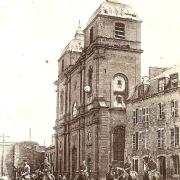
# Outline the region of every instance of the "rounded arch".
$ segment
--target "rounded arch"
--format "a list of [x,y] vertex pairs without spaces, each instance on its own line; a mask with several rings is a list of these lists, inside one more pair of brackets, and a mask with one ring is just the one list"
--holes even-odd
[[120,94],[124,94],[122,95],[126,98],[128,97],[129,89],[128,83],[128,79],[126,75],[122,73],[117,73],[112,77],[113,83],[113,90],[115,94],[117,90],[118,95],[119,94],[118,92],[119,90]]

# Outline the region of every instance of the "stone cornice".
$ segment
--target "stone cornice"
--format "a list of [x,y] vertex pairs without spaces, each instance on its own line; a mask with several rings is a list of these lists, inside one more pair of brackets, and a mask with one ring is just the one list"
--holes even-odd
[[136,99],[131,99],[127,100],[127,104],[139,102],[145,100],[156,97],[164,95],[168,93],[174,92],[180,89],[180,87],[175,87],[177,88],[166,89],[165,91],[161,92],[159,92],[152,94],[146,96],[146,95],[142,97],[134,98]]

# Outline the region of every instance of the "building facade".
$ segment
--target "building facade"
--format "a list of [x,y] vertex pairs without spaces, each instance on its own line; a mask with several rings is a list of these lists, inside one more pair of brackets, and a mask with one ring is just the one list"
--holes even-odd
[[31,141],[23,141],[14,144],[13,161],[14,167],[21,167],[23,162],[23,160],[27,160],[28,164],[29,164],[31,169],[31,173],[32,173],[36,170],[40,168],[40,166],[44,159],[45,152],[45,148],[44,146],[40,146],[37,142]]
[[179,159],[180,153],[179,135],[180,121],[179,115],[180,85],[179,76],[180,70],[180,66],[178,65],[173,67],[154,77],[153,73],[150,73],[149,77],[153,77],[150,80],[144,79],[144,81],[136,86],[133,92],[129,98],[127,104],[127,119],[128,127],[127,135],[128,133],[127,140],[128,153],[132,158],[132,164],[133,170],[137,171],[141,176],[143,173],[143,163],[144,159],[150,156],[157,162],[158,170],[161,174],[161,178],[164,180],[169,179],[180,179],[180,163]]
[[126,103],[128,97],[131,93],[132,87],[140,83],[141,79],[141,22],[136,13],[130,6],[113,1],[105,0],[93,14],[89,20],[86,27],[82,33],[80,26],[78,29],[73,40],[65,47],[58,62],[59,73],[58,74],[58,79],[55,83],[57,87],[57,117],[54,129],[56,133],[56,141],[55,145],[56,151],[56,169],[57,173],[65,173],[71,178],[75,178],[81,164],[84,159],[87,163],[91,178],[96,179],[104,179],[110,164],[114,166],[122,166],[127,156],[127,146],[126,139],[128,127],[126,113],[127,110]]
[[51,145],[45,149],[45,157],[49,158],[48,159],[49,164],[50,162],[51,168],[51,173],[54,175],[56,175],[55,166],[55,161],[56,163],[55,158],[55,145]]

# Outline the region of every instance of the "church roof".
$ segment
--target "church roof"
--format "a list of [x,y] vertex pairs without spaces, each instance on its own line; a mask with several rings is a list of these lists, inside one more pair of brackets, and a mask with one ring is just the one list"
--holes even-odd
[[[170,68],[169,68],[165,71],[159,75],[150,79],[149,79],[148,83],[146,83],[144,84],[143,82],[135,86],[131,94],[129,95],[128,100],[134,100],[139,99],[138,90],[138,89],[140,86],[144,86],[144,93],[145,91],[143,98],[150,97],[159,93],[158,88],[158,83],[159,79],[164,78],[166,79],[166,84],[165,84],[167,92],[171,89],[170,84],[170,76],[177,73],[179,76],[180,74],[180,64],[178,64],[174,66]],[[180,84],[180,79],[178,79],[178,88]],[[141,96],[140,99],[142,98]]]
[[119,17],[128,19],[139,20],[139,19],[135,11],[136,10],[132,10],[134,9],[128,5],[120,3],[116,0],[107,0],[103,2],[99,7],[93,14],[90,18],[87,24],[88,25],[90,24],[95,17],[99,14],[103,15]]
[[84,34],[82,30],[81,29],[80,25],[79,25],[75,35],[74,37],[63,50],[61,54],[62,56],[65,52],[69,51],[82,52],[82,50],[84,47]]

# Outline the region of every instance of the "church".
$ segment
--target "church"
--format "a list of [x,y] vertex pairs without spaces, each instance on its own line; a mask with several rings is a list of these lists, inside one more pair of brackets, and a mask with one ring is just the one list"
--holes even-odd
[[141,54],[143,51],[141,48],[141,21],[135,11],[128,5],[123,4],[113,0],[105,0],[93,14],[89,19],[84,30],[79,26],[74,37],[64,49],[58,61],[58,80],[54,82],[57,87],[57,101],[55,129],[55,149],[56,157],[55,168],[58,174],[62,173],[67,175],[71,178],[75,178],[84,159],[89,169],[90,175],[92,179],[104,179],[109,168],[109,165],[122,167],[128,156],[132,156],[134,165],[133,169],[138,171],[137,165],[143,165],[137,159],[149,152],[145,151],[143,155],[133,150],[133,146],[137,140],[133,133],[138,126],[133,126],[133,122],[132,114],[137,108],[137,100],[140,104],[144,99],[141,97],[134,102],[134,98],[137,90],[133,88],[141,84]]

